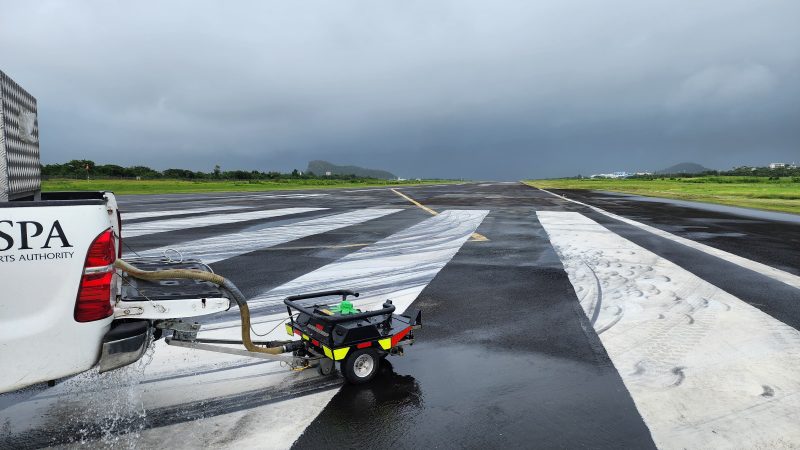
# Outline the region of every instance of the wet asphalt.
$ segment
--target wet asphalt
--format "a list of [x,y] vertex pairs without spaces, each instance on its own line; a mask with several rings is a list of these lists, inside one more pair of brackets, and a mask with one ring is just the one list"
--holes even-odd
[[669,232],[795,274],[800,276],[800,215],[765,212],[742,208],[721,207],[717,205],[705,205],[701,203],[682,202],[603,192],[571,190],[553,190],[558,194],[655,227]]
[[[416,334],[416,343],[401,357],[389,357],[375,380],[364,386],[345,385],[298,439],[295,448],[418,447],[653,448],[653,441],[625,386],[584,313],[559,260],[536,216],[536,210],[578,211],[637,244],[681,266],[795,328],[800,328],[800,297],[794,288],[533,188],[516,183],[473,184],[400,188],[402,192],[432,209],[487,209],[491,211],[477,231],[490,239],[485,242],[467,242],[410,306],[423,311],[423,326]],[[119,197],[122,210],[133,212],[236,205],[247,208],[323,207],[329,215],[360,208],[400,208],[404,210],[380,219],[308,237],[212,264],[215,271],[230,277],[248,295],[270,289],[334,261],[358,249],[431,217],[387,189],[366,189]],[[685,205],[648,201],[626,196],[580,191],[559,191],[563,195],[670,232],[800,275],[800,224]],[[339,386],[340,380],[287,393],[244,393],[235,401],[220,399],[219,404],[197,404],[192,411],[156,411],[150,417],[150,428],[231,412]],[[143,250],[236,231],[261,224],[285,224],[321,215],[314,213],[140,236],[125,240],[130,249]]]
[[[518,183],[488,183],[453,186],[408,187],[400,190],[432,209],[491,209],[477,231],[490,239],[486,242],[467,242],[425,289],[411,307],[423,310],[423,327],[404,357],[389,357],[379,376],[366,386],[344,386],[295,444],[296,448],[341,447],[431,447],[644,448],[653,447],[652,439],[619,375],[582,310],[562,266],[536,216],[536,210],[578,211],[639,245],[670,260],[792,326],[800,326],[797,290],[764,276],[610,218],[592,210]],[[316,235],[273,248],[243,255],[214,264],[215,271],[228,274],[247,294],[274,287],[353,252],[359,247],[321,248],[331,244],[371,243],[424,219],[428,214],[386,189],[357,191],[313,191],[326,195],[304,198],[271,197],[249,194],[220,194],[210,200],[202,196],[179,196],[185,207],[236,204],[251,207],[327,207],[329,215],[353,208],[383,207],[404,208],[403,212],[371,222]],[[649,201],[638,197],[579,191],[559,191],[562,195],[792,273],[800,273],[800,223],[689,205]],[[171,232],[131,239],[131,244],[149,248],[248,226],[239,224]],[[162,208],[177,201],[173,195],[155,199],[144,197],[126,199],[135,210]],[[303,219],[302,217],[266,219],[277,222]]]
[[[296,448],[387,446],[413,448],[425,446],[482,448],[506,446],[530,448],[652,448],[649,432],[583,312],[560,263],[534,213],[538,209],[579,211],[624,237],[684,267],[708,281],[796,328],[800,327],[797,289],[566,201],[520,185],[470,186],[441,192],[416,191],[416,199],[435,209],[481,207],[493,210],[478,231],[490,238],[490,242],[465,245],[411,306],[424,310],[425,324],[412,348],[367,387],[345,386],[295,444]],[[699,207],[648,202],[624,197],[582,192],[558,192],[575,199],[721,249],[796,273],[800,256],[800,224],[715,211]]]
[[[477,231],[490,239],[485,242],[467,242],[426,288],[411,307],[422,309],[424,326],[416,335],[417,342],[401,357],[390,357],[378,377],[365,386],[345,385],[295,444],[296,448],[387,446],[404,448],[424,446],[447,447],[480,447],[506,445],[517,447],[654,447],[650,435],[631,398],[581,308],[563,268],[535,214],[538,209],[574,210],[576,205],[519,183],[402,188],[402,192],[434,210],[457,209],[487,209],[491,211]],[[358,247],[320,248],[325,246],[374,242],[430,216],[386,189],[365,191],[318,191],[324,196],[303,198],[270,197],[247,194],[219,194],[209,201],[200,196],[179,196],[181,208],[238,204],[250,207],[327,207],[327,215],[355,208],[377,207],[404,208],[402,212],[370,222],[308,237],[269,249],[253,252],[213,264],[214,271],[228,275],[247,295],[277,286],[355,251]],[[216,233],[238,231],[253,224],[241,223],[134,237],[127,243],[140,250],[203,237]],[[155,199],[144,197],[122,199],[132,212],[170,206],[176,199],[166,196]],[[275,224],[303,219],[294,217],[261,220]],[[214,405],[214,411],[231,412],[229,405]],[[166,422],[172,414],[163,414]]]
[[551,196],[516,184],[489,188],[472,186],[441,193],[417,192],[416,200],[435,209],[474,207],[490,208],[492,212],[477,230],[491,241],[467,243],[412,304],[423,311],[423,327],[416,336],[418,342],[401,357],[388,359],[392,364],[367,386],[345,386],[295,444],[296,448],[423,447],[465,448],[534,447],[652,448],[650,435],[621,380],[583,312],[565,272],[535,216],[535,209],[559,207]]

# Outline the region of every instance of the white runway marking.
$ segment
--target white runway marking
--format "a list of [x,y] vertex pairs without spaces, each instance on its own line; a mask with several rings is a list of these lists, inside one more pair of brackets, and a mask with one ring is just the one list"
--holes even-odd
[[165,250],[172,248],[179,250],[186,257],[198,258],[209,264],[240,255],[306,237],[354,225],[401,211],[401,209],[364,209],[278,226],[215,236],[160,248],[139,252],[143,256],[162,256]]
[[[71,386],[61,385],[7,409],[3,414],[15,418],[8,431],[20,432],[31,427],[44,427],[59,404],[68,404],[71,411],[86,411],[84,421],[109,412],[104,403],[112,399],[124,405],[132,404],[135,411],[142,407],[151,412],[160,408],[189,404],[193,409],[204,408],[209,401],[250,392],[255,400],[274,390],[292,392],[292,387],[318,376],[316,370],[293,372],[277,363],[253,364],[256,359],[172,347],[158,341],[152,364],[147,365],[142,384],[134,388],[135,392],[109,385],[98,387],[96,380],[82,376]],[[445,211],[273,290],[271,294],[297,289],[307,293],[310,289],[339,287],[340,280],[348,280],[348,286],[360,290],[363,295],[356,304],[361,307],[382,302],[388,298],[393,300],[398,312],[402,312],[458,251],[476,229],[489,211]],[[275,403],[202,418],[139,431],[133,435],[114,438],[117,443],[135,443],[137,447],[178,446],[237,448],[252,446],[263,448],[288,448],[325,407],[339,389],[333,387],[297,398],[280,399]],[[238,338],[238,321],[235,326],[201,333],[205,337]],[[275,322],[257,324],[257,331],[264,332],[287,319],[285,313],[266,318]],[[287,339],[282,326],[260,339]],[[255,424],[245,433],[235,432],[244,424]],[[338,216],[330,216],[328,223],[342,223]],[[261,298],[262,304],[270,299],[268,295]],[[259,426],[264,423],[275,423],[275,426]],[[396,210],[378,210],[388,214]]]
[[331,195],[327,193],[299,193],[277,194],[260,193],[256,192],[250,194],[218,196],[210,197],[204,197],[196,199],[200,201],[224,199],[224,200],[233,199],[250,198],[257,199],[280,198],[310,198]]
[[[152,205],[156,201],[170,201],[174,203],[178,203],[182,202],[195,204],[199,203],[201,204],[210,200],[225,200],[249,198],[256,199],[285,198],[310,198],[328,196],[328,193],[299,193],[277,194],[265,194],[253,193],[253,194],[219,196],[199,196],[195,195],[187,196],[179,194],[170,196],[146,195],[145,198],[135,199],[126,198],[124,203],[127,205]],[[152,212],[147,212],[142,214],[154,214],[136,217],[129,217],[130,219],[137,218],[158,216],[161,212],[156,211]],[[217,208],[217,210],[221,210],[225,208],[238,209],[245,209],[251,206],[228,206],[230,207]],[[209,209],[203,208],[196,208],[200,213]],[[134,215],[140,213],[130,213]]]
[[[363,295],[353,302],[361,309],[375,309],[388,298],[392,300],[398,313],[402,313],[452,258],[475,231],[489,211],[463,210],[447,210],[416,225],[394,234],[367,247],[261,295],[248,302],[254,312],[259,306],[281,301],[286,295],[321,290],[348,288],[358,291]],[[281,447],[287,447],[299,437],[303,431],[325,407],[338,388],[304,397],[293,410],[293,421],[279,430],[265,430],[264,434]],[[283,327],[272,328],[286,320],[286,313],[254,318],[256,332],[261,334],[273,330],[260,339],[286,339]],[[171,346],[169,353],[160,349],[156,356],[160,363],[154,362],[154,367],[165,366],[175,371],[174,361],[185,361],[189,358],[203,358],[203,354]],[[239,321],[214,325],[210,332],[203,333],[203,337],[236,338],[239,332]],[[221,388],[230,388],[231,381],[240,378],[240,368],[215,375]],[[281,403],[259,408],[258,415],[265,417],[281,416],[288,404]],[[180,380],[181,389],[191,389],[195,396],[207,395],[207,392],[195,392],[194,386],[199,382],[198,376]],[[166,436],[160,430],[147,430],[142,433],[146,442],[157,442]],[[276,384],[289,382],[295,375],[283,369],[270,369],[282,371],[282,376],[268,381]],[[206,425],[213,426],[230,421],[229,417],[221,416],[203,420]],[[166,396],[175,395],[176,384],[148,388],[152,390],[163,389]],[[172,432],[197,428],[197,422],[174,425]],[[212,358],[235,359],[225,355],[212,355]],[[237,358],[244,363],[248,358]],[[203,382],[204,386],[209,386],[211,382]]]
[[[337,289],[350,289],[363,294],[353,302],[368,309],[377,307],[388,299],[392,300],[398,311],[403,311],[452,258],[485,218],[489,211],[483,210],[447,210],[400,232],[396,233],[318,269],[271,290],[258,295],[248,301],[252,312],[267,306],[281,304],[285,296],[310,292]],[[237,325],[238,321],[210,325],[204,329],[224,328]],[[254,323],[276,319],[272,316],[252,319]]]
[[246,209],[246,206],[224,206],[220,207],[216,207],[208,208],[208,207],[177,210],[154,211],[138,212],[122,212],[122,216],[123,220],[130,220],[144,218],[181,215],[208,212],[214,212],[239,209]]
[[539,211],[537,215],[562,261],[582,305],[650,430],[656,444],[662,448],[776,448],[800,440],[798,417],[800,410],[800,332],[768,315],[667,260],[619,236],[579,213],[569,212]]
[[540,190],[568,201],[588,207],[602,214],[625,223],[629,224],[654,234],[727,261],[749,270],[751,270],[784,283],[792,287],[800,289],[800,276],[795,275],[761,263],[682,237],[673,234],[651,226],[614,214],[594,206],[583,203],[539,188]]
[[281,208],[279,209],[216,214],[194,217],[170,219],[131,224],[127,226],[123,225],[123,237],[131,237],[162,232],[184,229],[239,222],[287,215],[298,214],[306,212],[324,210],[328,208]]

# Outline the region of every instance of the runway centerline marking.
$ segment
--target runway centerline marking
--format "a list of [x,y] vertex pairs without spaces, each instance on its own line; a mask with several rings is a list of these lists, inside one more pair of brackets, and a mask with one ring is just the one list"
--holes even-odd
[[[593,326],[659,448],[717,448],[721,447],[770,448],[800,439],[795,417],[800,409],[800,332],[658,255],[620,236],[578,212],[537,211],[538,218],[563,264],[586,316],[592,318],[600,306]],[[602,305],[596,303],[598,289],[602,289]]]
[[736,255],[668,232],[604,210],[600,208],[575,200],[566,197],[540,188],[535,188],[549,194],[580,205],[588,207],[597,212],[611,218],[636,227],[661,237],[727,261],[741,267],[761,274],[781,282],[795,288],[800,289],[800,276],[775,268],[771,266]]
[[[397,190],[392,187],[391,191],[415,205],[425,211],[434,216],[439,214],[438,212],[424,205],[410,197]],[[479,242],[488,241],[489,239],[483,235],[476,232],[474,232],[469,240]]]

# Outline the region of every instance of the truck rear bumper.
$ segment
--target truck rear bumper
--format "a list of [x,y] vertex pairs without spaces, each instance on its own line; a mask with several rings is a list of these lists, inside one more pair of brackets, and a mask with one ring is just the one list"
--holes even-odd
[[148,321],[134,321],[116,324],[114,323],[103,339],[100,359],[98,365],[101,373],[125,366],[137,361],[143,356],[149,344],[153,329],[151,325]]

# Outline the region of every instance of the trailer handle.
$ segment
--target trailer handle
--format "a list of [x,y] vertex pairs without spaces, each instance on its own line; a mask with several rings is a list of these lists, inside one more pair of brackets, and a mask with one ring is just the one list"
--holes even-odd
[[342,295],[344,301],[347,296],[351,296],[358,297],[360,294],[351,290],[330,290],[328,291],[322,291],[290,296],[285,299],[285,300],[293,301],[321,297],[336,295]]
[[[330,316],[317,313],[311,308],[294,303],[299,300],[335,295],[349,295],[358,296],[359,294],[349,290],[334,290],[285,297],[284,302],[291,318],[291,310],[295,309],[323,322],[333,324],[383,315],[391,314],[395,311],[396,307],[392,304],[391,300],[387,300],[383,305],[382,309],[340,316]],[[293,319],[289,320],[293,323]]]

